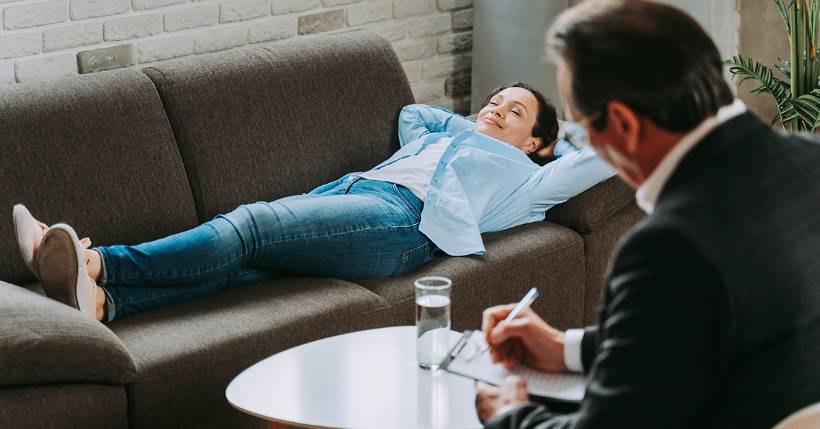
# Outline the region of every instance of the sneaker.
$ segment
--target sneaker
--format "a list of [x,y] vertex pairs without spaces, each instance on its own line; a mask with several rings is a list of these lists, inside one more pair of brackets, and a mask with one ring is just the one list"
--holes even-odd
[[19,251],[24,262],[31,272],[39,279],[39,273],[34,262],[34,249],[38,242],[41,241],[45,233],[48,229],[48,226],[36,220],[25,206],[18,204],[13,207],[13,219]]
[[86,315],[96,320],[96,284],[88,275],[84,257],[83,247],[72,227],[64,224],[56,224],[46,231],[34,262],[43,288],[48,297],[77,309]]

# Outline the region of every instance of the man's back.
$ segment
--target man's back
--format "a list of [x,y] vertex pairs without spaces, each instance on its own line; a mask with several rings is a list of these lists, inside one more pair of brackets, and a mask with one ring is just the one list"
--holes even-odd
[[692,288],[721,287],[722,304],[713,308],[718,312],[704,317],[714,317],[716,338],[715,361],[711,369],[711,381],[703,392],[694,426],[769,427],[793,411],[820,399],[820,268],[820,144],[806,139],[779,135],[747,113],[719,127],[685,157],[665,187],[654,214],[641,228],[674,230],[687,237],[717,274],[714,284],[692,284]]

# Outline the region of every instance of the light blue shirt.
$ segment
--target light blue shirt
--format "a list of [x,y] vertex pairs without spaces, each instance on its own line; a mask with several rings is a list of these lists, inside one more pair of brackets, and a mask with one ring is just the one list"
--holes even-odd
[[[372,169],[378,170],[399,160],[417,155],[427,146],[445,137],[452,139],[435,168],[424,202],[419,230],[448,255],[457,256],[486,253],[480,234],[503,230],[527,223],[543,220],[548,209],[565,201],[615,174],[614,170],[601,160],[590,147],[577,148],[565,139],[559,140],[554,151],[557,159],[543,166],[536,164],[522,151],[511,145],[475,131],[475,123],[459,115],[438,107],[417,104],[404,107],[400,113],[398,128],[401,147],[392,157]],[[569,134],[577,135],[579,128],[575,127]]]

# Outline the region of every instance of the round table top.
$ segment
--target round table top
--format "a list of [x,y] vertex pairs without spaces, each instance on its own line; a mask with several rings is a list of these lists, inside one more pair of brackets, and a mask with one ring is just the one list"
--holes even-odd
[[[338,428],[481,428],[474,406],[475,394],[474,381],[442,370],[432,371],[419,368],[416,363],[416,327],[406,326],[360,331],[319,340],[292,348],[269,357],[248,368],[231,381],[225,392],[229,403],[242,411],[270,421],[305,427]],[[451,345],[457,341],[461,334],[451,331]]]

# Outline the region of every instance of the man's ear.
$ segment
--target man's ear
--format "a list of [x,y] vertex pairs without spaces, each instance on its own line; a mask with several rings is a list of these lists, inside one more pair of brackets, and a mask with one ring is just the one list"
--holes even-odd
[[607,107],[607,122],[606,133],[608,134],[610,144],[616,144],[622,153],[633,155],[639,150],[640,130],[640,120],[633,110],[625,104],[619,101],[611,101]]

